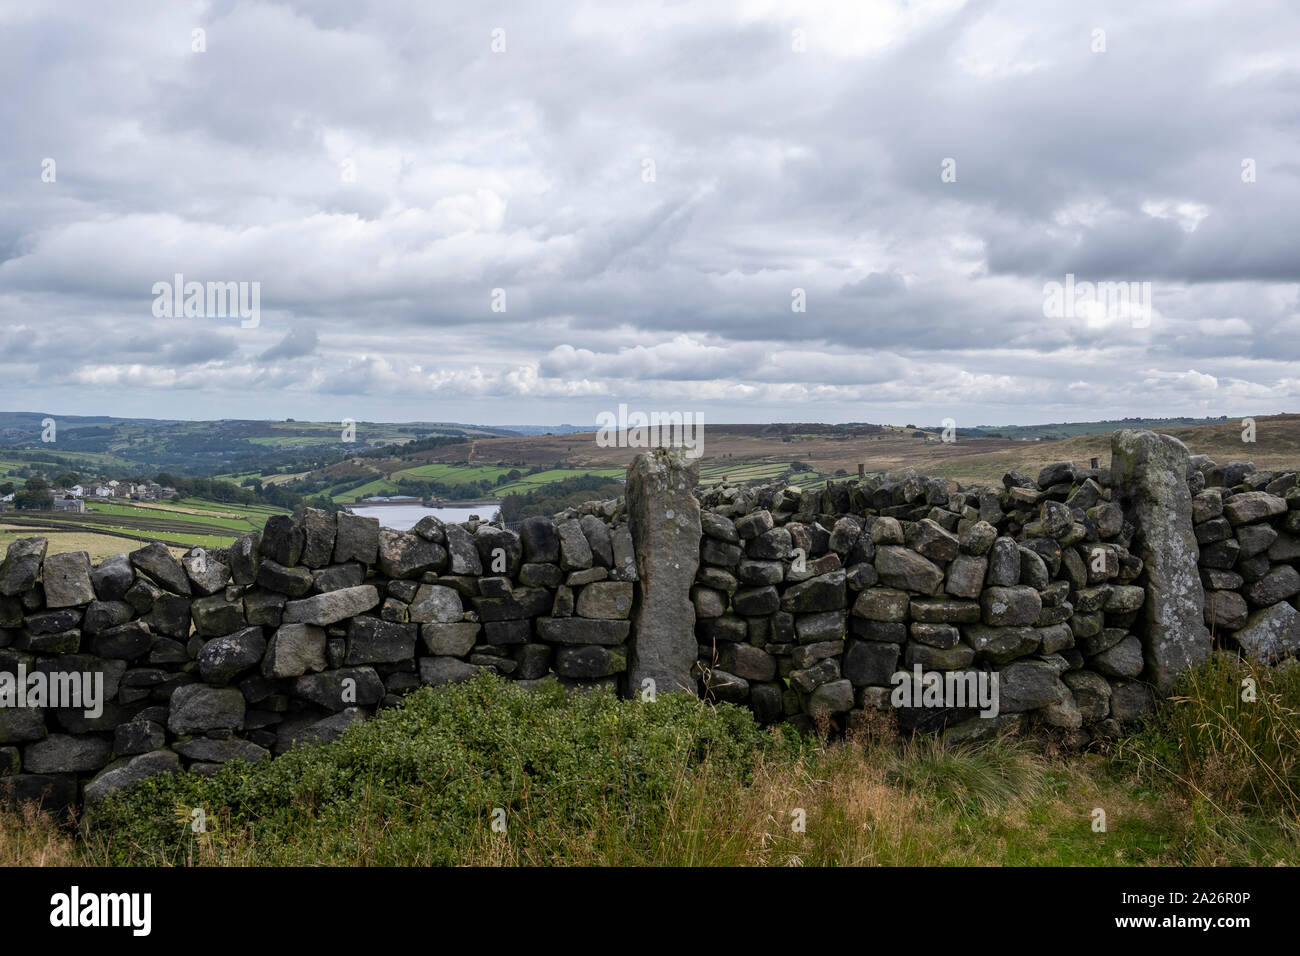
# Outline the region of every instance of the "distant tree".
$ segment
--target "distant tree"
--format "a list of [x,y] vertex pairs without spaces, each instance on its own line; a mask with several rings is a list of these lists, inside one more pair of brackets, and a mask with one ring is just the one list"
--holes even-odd
[[14,492],[16,486],[11,482],[5,482],[0,485],[0,495],[6,496]]
[[312,507],[332,513],[336,513],[343,510],[342,506],[336,503],[331,499],[324,496],[309,499],[305,499],[303,503],[305,507]]
[[47,490],[33,490],[29,489],[15,493],[14,502],[16,508],[20,510],[38,510],[51,508],[53,504],[53,495]]
[[30,477],[25,484],[25,490],[32,492],[42,492],[49,490],[49,484],[43,478],[37,477]]
[[65,472],[54,478],[54,486],[62,488],[70,488],[75,485],[79,484],[80,480],[78,473],[69,472]]

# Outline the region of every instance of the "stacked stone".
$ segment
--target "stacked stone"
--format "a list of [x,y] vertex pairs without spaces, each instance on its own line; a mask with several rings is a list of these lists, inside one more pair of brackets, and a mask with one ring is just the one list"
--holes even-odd
[[1258,471],[1252,462],[1234,460],[1221,467],[1204,455],[1192,456],[1189,475],[1201,578],[1205,588],[1205,621],[1221,646],[1236,646],[1247,659],[1270,664],[1300,651],[1300,569],[1300,473]]
[[[760,720],[814,723],[823,718],[863,720],[867,709],[889,709],[898,671],[998,671],[1002,715],[1034,714],[1045,723],[1083,734],[1106,733],[1151,705],[1149,690],[1137,680],[1144,666],[1141,642],[1132,632],[1146,593],[1135,582],[1144,566],[1127,548],[1133,532],[1112,496],[1107,469],[1081,469],[1065,461],[1042,469],[1036,480],[1010,471],[1001,486],[964,489],[953,481],[908,474],[833,482],[819,492],[777,485],[760,488],[715,487],[704,494],[700,567],[692,593],[697,615],[702,688],[718,699],[748,703]],[[972,709],[899,709],[905,729],[923,729],[963,722],[964,732],[980,732],[1021,718],[983,721]]]
[[14,541],[0,567],[0,673],[98,673],[104,676],[103,714],[87,718],[81,708],[50,710],[0,706],[0,800],[42,799],[52,807],[74,803],[82,783],[88,800],[147,776],[187,766],[203,774],[236,757],[253,763],[296,744],[331,740],[351,724],[420,686],[456,683],[487,669],[530,686],[549,679],[571,687],[607,686],[625,669],[636,568],[626,523],[611,526],[595,513],[563,519],[529,518],[518,533],[480,522],[451,526],[429,516],[408,533],[383,529],[376,518],[306,509],[298,515],[270,517],[262,534],[243,535],[229,548],[190,551],[179,562],[160,542],[91,565],[86,552],[47,556],[44,538]]
[[[86,553],[47,555],[43,538],[15,540],[0,566],[0,673],[92,673],[104,681],[104,712],[0,706],[0,798],[66,805],[181,766],[208,773],[232,758],[256,761],[300,743],[322,741],[419,686],[452,684],[489,669],[530,687],[547,680],[578,688],[618,686],[627,671],[632,691],[696,689],[714,699],[747,704],[764,723],[786,720],[804,728],[868,721],[868,710],[895,710],[905,730],[940,728],[960,739],[1030,718],[1085,742],[1152,706],[1149,681],[1165,692],[1180,670],[1209,652],[1204,620],[1256,660],[1273,662],[1300,650],[1300,473],[1258,473],[1249,462],[1217,466],[1166,436],[1121,431],[1113,439],[1112,471],[1054,463],[1032,478],[1010,471],[998,486],[969,488],[912,473],[831,483],[824,489],[720,486],[693,498],[698,472],[665,456],[643,456],[629,473],[629,501],[593,502],[551,518],[528,518],[517,533],[480,521],[451,526],[427,517],[408,533],[382,529],[374,518],[312,510],[270,518],[262,534],[244,535],[229,548],[188,552],[179,562],[159,543],[91,565]],[[972,707],[894,707],[895,678],[916,668],[924,674],[998,675],[1000,719],[981,720]]]
[[612,530],[598,517],[588,514],[555,522],[542,518],[526,518],[521,527],[528,578],[557,586],[548,614],[537,621],[537,635],[547,645],[555,645],[553,668],[565,686],[617,686],[621,674],[626,671],[635,571],[630,534],[623,525]]

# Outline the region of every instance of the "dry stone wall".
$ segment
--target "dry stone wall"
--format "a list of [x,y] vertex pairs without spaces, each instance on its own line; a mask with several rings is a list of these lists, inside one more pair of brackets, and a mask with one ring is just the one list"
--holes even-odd
[[48,554],[44,538],[17,539],[0,564],[0,801],[39,800],[55,808],[89,800],[153,774],[187,768],[203,774],[234,758],[256,763],[299,744],[325,741],[419,687],[453,684],[488,670],[530,688],[544,681],[645,696],[682,690],[750,707],[760,721],[826,731],[896,719],[902,731],[939,730],[958,739],[978,738],[1014,724],[1050,729],[1077,744],[1116,733],[1215,643],[1269,663],[1300,652],[1300,472],[1264,473],[1241,461],[1219,466],[1163,435],[1123,431],[1114,436],[1111,467],[1053,463],[1032,476],[1009,472],[997,485],[972,487],[915,474],[834,482],[815,492],[782,485],[697,489],[694,462],[665,449],[639,456],[629,470],[627,497],[524,521],[517,532],[476,521],[451,526],[427,517],[407,533],[383,529],[376,518],[311,510],[269,519],[262,533],[242,536],[229,548],[174,555],[158,542],[92,565],[85,553]]
[[[1144,669],[1142,644],[1133,631],[1147,596],[1138,582],[1145,565],[1128,549],[1134,530],[1111,493],[1108,468],[1079,468],[1068,462],[1048,466],[1032,477],[1009,471],[999,486],[961,488],[956,482],[915,475],[836,482],[817,492],[779,486],[756,489],[721,487],[705,492],[701,562],[694,589],[702,688],[717,699],[748,703],[761,721],[831,722],[850,725],[877,712],[896,712],[905,730],[952,727],[956,736],[977,736],[1027,717],[1081,736],[1110,732],[1151,705],[1150,690],[1138,680]],[[940,671],[956,687],[997,686],[998,705],[991,719],[947,696],[943,706],[915,706],[916,696],[895,698],[907,673]]]
[[1205,591],[1204,620],[1218,643],[1236,646],[1245,657],[1269,664],[1300,651],[1300,520],[1300,472],[1293,470],[1279,472],[1257,471],[1251,462],[1231,461],[1221,466],[1204,456],[1192,456],[1188,480],[1192,501],[1200,578]]
[[45,538],[13,541],[0,568],[0,798],[67,806],[83,795],[88,800],[155,773],[188,767],[202,774],[236,757],[254,763],[298,744],[330,740],[352,723],[421,686],[455,683],[487,669],[528,686],[546,678],[570,687],[615,686],[627,665],[630,622],[637,573],[627,524],[618,501],[558,517],[526,519],[517,533],[485,523],[447,525],[429,516],[408,533],[383,529],[376,518],[314,510],[269,519],[262,534],[243,535],[228,549],[190,551],[178,560],[160,542],[91,565],[86,552],[48,555]]

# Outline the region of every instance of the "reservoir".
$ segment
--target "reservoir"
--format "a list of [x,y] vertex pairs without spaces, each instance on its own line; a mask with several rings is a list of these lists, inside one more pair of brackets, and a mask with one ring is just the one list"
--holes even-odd
[[468,520],[471,515],[477,515],[484,521],[491,520],[500,508],[495,502],[468,506],[442,507],[431,508],[418,505],[383,505],[375,506],[351,505],[350,510],[359,515],[378,518],[381,526],[400,531],[409,530],[425,516],[432,515],[447,523],[458,523]]

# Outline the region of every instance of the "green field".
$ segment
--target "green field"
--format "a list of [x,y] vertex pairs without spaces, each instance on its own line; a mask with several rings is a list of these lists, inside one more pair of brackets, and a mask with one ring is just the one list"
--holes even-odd
[[117,550],[133,550],[136,542],[158,540],[177,547],[221,547],[230,545],[238,535],[263,529],[267,516],[286,512],[271,507],[259,505],[248,506],[198,499],[188,499],[175,504],[134,504],[121,501],[89,503],[86,513],[32,512],[12,511],[0,515],[0,526],[6,526],[0,534],[0,546],[18,537],[49,535],[55,548],[59,536],[81,533],[121,538],[123,543]]
[[719,482],[725,479],[730,482],[735,483],[762,480],[774,480],[789,470],[790,462],[762,463],[738,463],[716,462],[702,464],[700,471],[701,481],[705,483]]
[[550,469],[530,475],[526,474],[514,481],[499,486],[494,483],[502,476],[517,468],[486,465],[432,463],[394,471],[390,477],[377,476],[374,480],[358,487],[339,491],[330,490],[330,498],[338,504],[351,504],[358,498],[409,494],[397,482],[402,479],[417,481],[439,482],[447,485],[470,484],[486,481],[492,486],[482,493],[493,498],[508,494],[523,494],[568,478],[586,475],[614,478],[623,476],[626,472],[620,468],[596,468]]
[[527,475],[518,480],[494,489],[494,494],[501,495],[515,493],[520,494],[532,491],[542,486],[568,478],[583,475],[592,475],[609,478],[622,478],[626,470],[617,468],[592,468],[590,469],[552,469],[532,475]]
[[506,474],[512,469],[493,466],[463,465],[459,464],[432,463],[398,471],[391,473],[394,479],[409,478],[419,480],[453,483],[466,483],[484,480],[495,482],[500,475]]
[[[105,473],[124,474],[133,470],[131,463],[126,459],[110,454],[74,451],[61,451],[51,444],[49,453],[34,450],[25,452],[9,451],[6,457],[0,459],[0,481],[13,481],[20,486],[25,479],[17,477],[19,470],[35,466],[41,469],[56,468],[61,471],[72,471],[84,476]],[[54,457],[61,460],[55,463]]]
[[375,496],[388,496],[400,493],[394,483],[385,478],[379,478],[359,487],[330,495],[331,500],[339,504],[349,504],[360,498]]
[[792,485],[807,489],[822,487],[830,476],[814,471],[790,473],[793,461],[750,463],[708,462],[701,464],[700,479],[702,484],[709,485],[726,481],[732,484],[759,482],[770,482],[783,479]]
[[273,512],[240,518],[219,516],[215,514],[188,514],[161,509],[156,509],[117,504],[94,504],[86,515],[112,515],[133,519],[123,524],[134,525],[140,519],[175,521],[179,520],[186,524],[209,526],[235,532],[241,534],[251,530],[259,530],[265,522],[265,517]]
[[253,444],[271,447],[296,447],[316,445],[328,445],[339,444],[340,438],[337,433],[332,435],[316,437],[310,436],[279,437],[271,436],[253,437],[247,440]]
[[[301,473],[327,467],[343,454],[343,422],[320,422],[249,420],[192,421],[132,419],[0,412],[0,435],[4,435],[0,478],[32,463],[44,474],[53,468],[96,477],[153,476],[161,472],[190,477],[206,477],[213,474],[248,476],[275,470]],[[511,434],[500,429],[444,423],[381,423],[356,421],[355,448],[398,445],[432,435],[464,439],[486,438]],[[45,418],[54,418],[57,424],[55,442],[43,442]]]
[[250,517],[285,513],[285,509],[278,508],[270,505],[256,504],[233,504],[214,501],[198,498],[187,498],[180,502],[170,505],[162,505],[157,507],[169,508],[203,510],[235,514],[242,514]]

